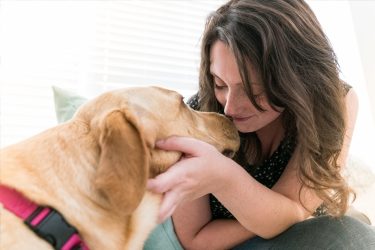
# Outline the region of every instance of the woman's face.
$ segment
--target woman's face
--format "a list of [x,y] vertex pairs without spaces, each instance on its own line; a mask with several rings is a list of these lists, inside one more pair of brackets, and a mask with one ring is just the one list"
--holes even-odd
[[220,41],[216,41],[211,48],[210,55],[210,71],[214,80],[215,95],[218,101],[224,108],[224,113],[233,119],[234,124],[239,131],[244,133],[251,132],[255,132],[269,125],[279,117],[282,111],[278,112],[272,109],[265,94],[258,72],[255,71],[253,66],[251,64],[249,73],[252,81],[251,86],[253,92],[256,97],[257,103],[266,111],[259,111],[251,102],[245,91],[234,55],[226,44]]

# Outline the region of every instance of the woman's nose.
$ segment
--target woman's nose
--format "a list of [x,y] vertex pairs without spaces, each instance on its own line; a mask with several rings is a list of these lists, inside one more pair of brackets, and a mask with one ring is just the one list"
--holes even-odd
[[226,101],[224,109],[224,113],[228,116],[233,116],[238,112],[239,100],[239,96],[235,95],[233,92],[229,91],[228,92],[226,97]]
[[241,113],[245,110],[249,111],[254,109],[255,108],[253,104],[251,102],[248,96],[244,90],[238,90],[232,91],[234,90],[229,90],[226,94],[226,100],[224,108],[224,113],[228,116],[236,116],[241,115]]

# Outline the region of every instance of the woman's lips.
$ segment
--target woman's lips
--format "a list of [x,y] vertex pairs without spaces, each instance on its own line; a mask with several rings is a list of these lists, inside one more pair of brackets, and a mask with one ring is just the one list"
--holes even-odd
[[232,117],[233,122],[244,122],[248,120],[254,116],[255,115],[250,115],[252,116],[240,117]]

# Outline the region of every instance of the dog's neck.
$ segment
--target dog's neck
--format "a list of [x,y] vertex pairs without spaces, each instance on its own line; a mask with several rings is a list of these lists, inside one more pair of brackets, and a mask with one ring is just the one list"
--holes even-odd
[[[93,185],[100,152],[100,148],[87,148],[87,145],[97,145],[97,143],[85,143],[89,140],[95,140],[90,131],[81,125],[77,125],[74,121],[48,130],[49,137],[43,136],[33,138],[33,147],[22,155],[11,146],[1,151],[1,173],[0,182],[16,189],[22,193],[29,199],[40,205],[51,206],[57,210],[77,229],[91,249],[124,249],[126,238],[131,233],[126,231],[129,218],[119,218],[102,206],[102,198]],[[43,160],[39,165],[30,166],[28,163],[38,164],[38,160],[31,154],[36,150],[44,155]],[[79,130],[74,133],[64,133],[65,130]],[[28,140],[23,142],[23,148],[28,148]],[[74,134],[76,138],[68,138],[69,134]],[[58,139],[60,143],[53,143]],[[13,162],[6,161],[11,158]],[[12,166],[18,167],[12,170]],[[19,166],[25,166],[21,170]],[[39,137],[44,139],[38,141]],[[16,163],[21,161],[22,165]]]

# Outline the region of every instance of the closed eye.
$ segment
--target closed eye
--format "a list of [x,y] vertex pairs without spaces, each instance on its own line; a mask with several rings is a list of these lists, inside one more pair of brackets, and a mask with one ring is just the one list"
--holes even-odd
[[220,90],[221,90],[227,87],[228,86],[222,85],[217,85],[215,82],[214,87],[215,89]]
[[213,76],[214,88],[217,90],[221,90],[227,87],[227,86],[223,80],[217,76],[213,74],[211,75]]

